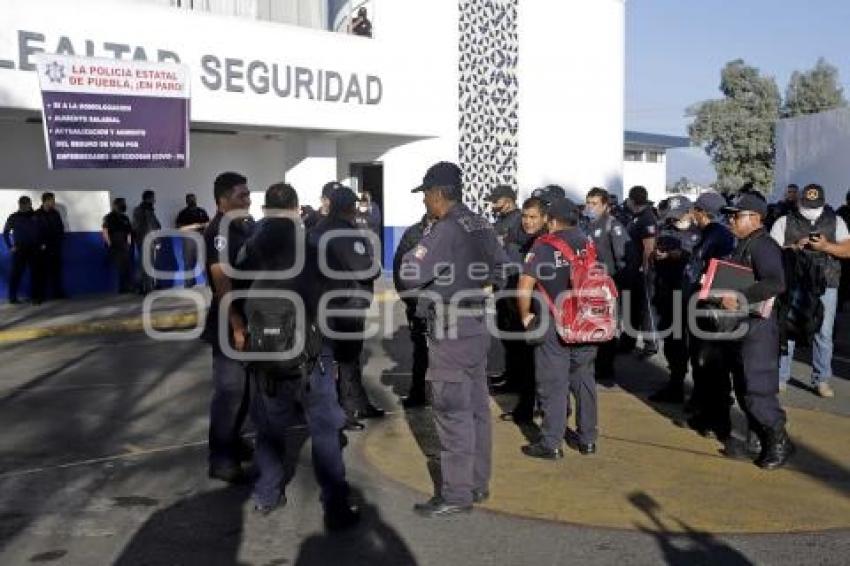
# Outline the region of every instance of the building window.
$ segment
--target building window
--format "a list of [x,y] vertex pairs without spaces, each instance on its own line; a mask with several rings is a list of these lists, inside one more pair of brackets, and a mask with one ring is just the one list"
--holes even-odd
[[625,160],[633,162],[639,162],[643,161],[643,152],[634,150],[625,150]]
[[646,161],[650,163],[661,163],[663,154],[660,152],[649,151],[651,152],[647,152],[647,156]]

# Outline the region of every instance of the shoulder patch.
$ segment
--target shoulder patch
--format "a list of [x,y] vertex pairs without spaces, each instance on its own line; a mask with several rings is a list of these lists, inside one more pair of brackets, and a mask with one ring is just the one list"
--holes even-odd
[[655,225],[648,225],[647,228],[647,233],[651,235],[653,235],[656,233],[656,229]]
[[365,255],[366,253],[366,247],[364,243],[360,241],[355,241],[353,245],[354,252],[359,255]]
[[221,235],[217,235],[214,239],[214,246],[216,250],[221,251],[225,249],[227,245],[227,241],[226,237]]
[[534,252],[530,252],[528,253],[527,253],[524,259],[525,264],[526,263],[529,263],[534,260],[535,254]]
[[613,233],[617,236],[621,236],[623,235],[623,231],[620,225],[615,225],[613,229]]
[[421,260],[427,255],[428,249],[424,246],[420,244],[415,247],[413,254],[416,259]]

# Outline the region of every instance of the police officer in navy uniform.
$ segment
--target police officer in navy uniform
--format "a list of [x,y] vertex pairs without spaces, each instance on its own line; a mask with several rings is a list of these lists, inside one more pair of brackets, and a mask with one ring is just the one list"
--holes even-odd
[[[625,228],[611,212],[611,196],[604,188],[594,187],[586,195],[585,215],[588,219],[588,236],[593,240],[596,247],[599,261],[606,266],[608,274],[613,277],[619,290],[622,290],[624,281],[628,272],[629,262],[630,238]],[[611,383],[615,380],[614,369],[614,360],[617,346],[616,339],[599,345],[595,365],[596,380]]]
[[462,204],[462,177],[460,168],[452,163],[440,162],[428,169],[421,185],[412,192],[423,192],[426,209],[435,222],[415,248],[403,256],[401,281],[404,288],[426,291],[428,295],[419,295],[418,312],[429,320],[429,365],[427,378],[431,385],[433,413],[440,442],[441,484],[433,498],[414,507],[417,513],[426,517],[439,517],[471,511],[472,504],[488,499],[491,470],[491,425],[486,373],[486,365],[490,339],[485,319],[486,285],[491,284],[501,288],[508,259],[489,223]]
[[11,252],[12,259],[11,272],[9,278],[9,302],[13,304],[18,303],[18,289],[24,274],[28,269],[30,275],[30,299],[34,305],[40,304],[43,298],[43,274],[41,258],[44,247],[44,231],[41,223],[33,210],[31,198],[27,196],[21,196],[18,201],[19,209],[7,218],[3,231],[3,237],[7,247]]
[[[325,522],[329,529],[346,528],[359,520],[359,510],[350,504],[342,451],[340,431],[345,421],[345,416],[338,402],[333,371],[333,351],[329,341],[312,350],[312,342],[322,342],[316,323],[321,286],[316,249],[305,242],[305,233],[299,217],[298,195],[289,184],[278,183],[266,190],[264,210],[265,215],[239,254],[239,265],[241,269],[279,274],[294,267],[298,248],[304,249],[304,266],[298,274],[288,279],[255,279],[250,290],[270,290],[292,292],[301,298],[305,320],[294,323],[306,333],[313,333],[306,351],[299,367],[283,370],[275,365],[251,364],[249,368],[252,383],[251,418],[257,431],[254,461],[258,473],[253,488],[254,510],[265,516],[287,502],[283,492],[288,429],[306,422],[310,436],[314,473],[320,486]],[[264,301],[276,299],[248,298],[260,310]]]
[[[519,368],[514,377],[515,381],[514,388],[518,395],[517,402],[512,410],[501,415],[501,420],[528,425],[532,424],[535,407],[535,393],[536,381],[534,373],[534,345],[523,339],[512,341],[511,353],[513,366]],[[513,263],[521,264],[539,236],[546,233],[548,216],[547,215],[548,205],[538,197],[531,197],[524,202],[522,208],[522,237],[516,242],[511,243],[506,250],[508,257]],[[516,313],[516,319],[511,321],[512,325],[507,330],[514,332],[524,331],[515,294],[508,299],[513,303],[512,308]],[[520,272],[508,275],[505,290],[516,292],[519,282]]]
[[[526,328],[532,327],[535,319],[546,328],[543,342],[535,349],[535,377],[537,381],[537,394],[543,413],[541,437],[538,441],[522,447],[522,452],[529,457],[556,460],[565,456],[562,448],[570,407],[570,393],[576,397],[578,449],[581,454],[590,455],[596,453],[597,429],[597,405],[594,363],[597,347],[589,344],[564,344],[558,334],[551,316],[536,310],[543,307],[528,294],[540,284],[553,302],[560,294],[570,289],[570,265],[553,246],[538,241],[526,258],[519,284],[519,310]],[[585,249],[588,239],[578,226],[581,211],[569,198],[553,200],[548,209],[548,230],[578,253]]]
[[[231,483],[238,483],[244,479],[240,461],[249,458],[249,450],[241,439],[241,432],[249,407],[250,389],[243,363],[227,356],[222,350],[221,339],[228,341],[231,348],[237,351],[244,351],[246,342],[246,329],[240,301],[231,302],[227,316],[228,325],[226,329],[219,329],[220,303],[224,296],[232,290],[245,290],[251,282],[241,278],[232,278],[224,271],[226,263],[235,269],[238,252],[253,231],[254,223],[248,212],[250,205],[250,193],[245,176],[234,172],[226,172],[219,175],[214,181],[214,196],[217,207],[217,213],[204,231],[206,254],[206,277],[212,291],[212,299],[202,338],[212,346],[213,393],[210,406],[209,450],[209,476]],[[223,233],[222,222],[227,213],[231,221]]]
[[685,196],[674,196],[665,201],[662,215],[662,224],[657,240],[654,261],[655,291],[653,299],[658,315],[658,329],[664,334],[663,343],[664,355],[669,367],[669,380],[665,387],[649,396],[650,401],[670,403],[682,403],[684,399],[684,386],[689,360],[684,315],[686,311],[683,291],[686,267],[692,251],[698,242],[700,235],[698,229],[694,228],[689,215],[693,203]]
[[[491,203],[491,211],[494,217],[493,227],[498,239],[510,257],[512,250],[518,250],[525,238],[522,232],[521,222],[522,212],[517,208],[515,191],[509,186],[500,184],[494,188],[486,200]],[[521,364],[521,349],[525,343],[518,340],[502,340],[504,351],[504,373],[491,382],[494,392],[503,392],[514,391],[524,376],[525,371]],[[516,332],[522,330],[514,298],[502,298],[496,301],[497,322],[499,330]],[[519,258],[510,258],[516,262]]]
[[110,261],[118,272],[118,293],[132,293],[133,289],[131,250],[132,240],[132,226],[129,218],[126,214],[127,207],[125,199],[120,197],[113,200],[111,212],[104,217],[102,224],[102,236],[105,243]]
[[[148,235],[161,229],[161,224],[155,213],[155,193],[151,190],[145,190],[142,195],[142,202],[134,209],[132,217],[133,233],[133,238],[136,250],[140,276],[139,290],[140,294],[146,294],[154,290],[157,285],[156,279],[145,271],[143,261],[145,240]],[[150,255],[153,266],[157,266],[157,257],[162,243],[155,237],[150,243]]]
[[[186,207],[179,212],[175,221],[175,225],[179,230],[203,233],[209,221],[208,213],[202,208],[197,205],[197,199],[195,194],[190,193],[185,196]],[[184,271],[190,271],[195,270],[197,262],[197,245],[194,239],[188,238],[182,238],[182,247]],[[194,276],[186,278],[185,285],[188,288],[194,287],[196,281]]]
[[401,279],[401,268],[404,255],[415,248],[420,242],[426,230],[432,222],[428,215],[424,214],[420,221],[407,228],[402,235],[394,255],[393,264],[393,275],[394,285],[405,305],[405,311],[413,349],[412,356],[411,385],[408,394],[402,401],[404,408],[414,408],[428,404],[426,377],[428,366],[427,320],[417,314],[417,301],[416,294],[406,291]]
[[[731,404],[731,390],[730,367],[725,358],[723,345],[715,341],[705,340],[693,331],[692,325],[706,333],[717,329],[711,327],[711,322],[703,318],[689,317],[687,327],[687,339],[693,386],[692,394],[685,409],[693,414],[687,420],[687,425],[704,436],[714,436],[725,442],[731,432],[731,424],[729,411]],[[701,233],[698,244],[693,249],[685,270],[684,297],[689,308],[699,309],[705,306],[692,298],[701,290],[702,278],[706,272],[712,259],[726,259],[734,248],[735,239],[727,226],[722,223],[721,210],[727,204],[725,198],[716,192],[707,192],[700,195],[691,207],[690,218]],[[693,310],[689,313],[697,314],[698,310]]]
[[51,192],[46,192],[41,195],[42,206],[35,212],[41,222],[44,236],[43,263],[45,294],[57,299],[66,298],[63,284],[62,269],[63,265],[62,256],[63,241],[65,232],[64,223],[60,214],[56,208],[55,194]]
[[[374,281],[380,274],[380,269],[376,269],[375,252],[370,240],[364,235],[341,234],[327,240],[326,256],[328,268],[337,272],[349,272],[360,275],[358,279],[338,275],[330,278],[328,291],[357,291],[358,296],[339,296],[330,300],[327,307],[348,311],[346,316],[331,317],[328,321],[330,329],[345,336],[333,339],[334,356],[338,370],[339,399],[347,418],[345,429],[355,431],[363,430],[365,426],[360,419],[382,418],[386,412],[370,403],[362,381],[362,356],[366,313],[371,303],[374,287]],[[329,198],[329,213],[309,234],[310,243],[322,252],[320,241],[323,235],[337,231],[363,231],[367,229],[357,223],[357,195],[349,188],[341,185],[334,189]]]
[[[632,248],[628,255],[636,260],[636,265],[629,267],[630,277],[626,289],[629,293],[628,300],[623,303],[629,305],[629,310],[625,314],[628,325],[627,330],[644,332],[644,348],[640,355],[648,357],[654,355],[658,349],[654,334],[656,327],[651,301],[653,276],[652,271],[652,260],[655,252],[657,233],[657,220],[648,197],[648,191],[642,186],[631,187],[626,205],[630,214],[629,221],[626,226]],[[620,339],[621,350],[629,351],[634,349],[636,338],[627,332]]]
[[758,436],[761,442],[761,451],[754,463],[764,469],[773,469],[783,466],[794,452],[794,447],[785,429],[786,415],[778,400],[778,385],[779,336],[775,309],[765,318],[752,313],[767,301],[772,301],[785,290],[785,283],[781,249],[770,237],[763,227],[763,219],[767,213],[767,204],[763,197],[751,192],[742,194],[729,206],[721,210],[730,220],[731,231],[739,239],[730,260],[753,269],[755,283],[741,292],[745,304],[741,304],[739,295],[731,293],[722,296],[722,307],[727,311],[748,315],[746,335],[741,340],[730,342],[728,353],[732,366],[733,382],[738,403],[746,415],[750,430]]
[[321,221],[327,218],[330,208],[330,196],[335,190],[343,185],[336,181],[330,181],[324,185],[321,192],[319,209],[308,209],[304,219],[305,229],[310,230],[317,226]]

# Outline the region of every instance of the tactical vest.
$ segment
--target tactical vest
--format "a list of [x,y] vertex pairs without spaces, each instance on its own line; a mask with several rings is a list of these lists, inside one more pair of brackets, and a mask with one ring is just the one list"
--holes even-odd
[[[811,232],[817,232],[827,238],[829,242],[835,243],[836,237],[837,216],[830,206],[825,206],[822,215],[813,223],[801,215],[799,211],[793,211],[787,215],[787,220],[784,245],[788,246],[808,237]],[[803,253],[812,253],[816,262],[823,266],[826,279],[827,288],[838,288],[840,284],[841,270],[840,261],[832,256],[823,252],[806,251]]]

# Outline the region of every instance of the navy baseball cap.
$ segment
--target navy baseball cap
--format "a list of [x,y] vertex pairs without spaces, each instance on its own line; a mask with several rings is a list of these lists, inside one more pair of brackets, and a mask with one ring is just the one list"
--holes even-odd
[[693,208],[695,208],[711,214],[718,214],[723,207],[727,206],[727,203],[724,197],[718,193],[712,191],[708,192],[702,193],[693,204]]
[[561,187],[557,185],[547,185],[547,186],[540,188],[534,190],[531,196],[540,199],[546,203],[547,205],[557,199],[566,198],[566,191]]
[[547,214],[550,218],[563,221],[572,221],[576,220],[580,212],[578,206],[568,198],[562,197],[552,200],[550,203],[547,210]]
[[721,214],[729,215],[745,211],[759,213],[763,218],[767,212],[767,201],[761,196],[752,192],[745,192],[737,196],[733,201],[731,205],[722,207]]
[[491,202],[495,202],[502,198],[507,198],[516,199],[516,194],[513,189],[509,186],[505,185],[499,185],[493,189],[486,199],[487,201]]
[[438,162],[430,167],[427,171],[420,186],[412,189],[411,193],[421,192],[434,187],[453,187],[458,193],[462,185],[462,174],[461,170],[456,164],[449,162]]
[[667,201],[667,208],[664,212],[663,219],[671,219],[680,220],[684,215],[688,213],[693,206],[692,200],[684,196],[672,196]]
[[342,184],[336,181],[330,181],[323,186],[321,194],[322,197],[330,199],[331,196],[335,190],[343,186]]

